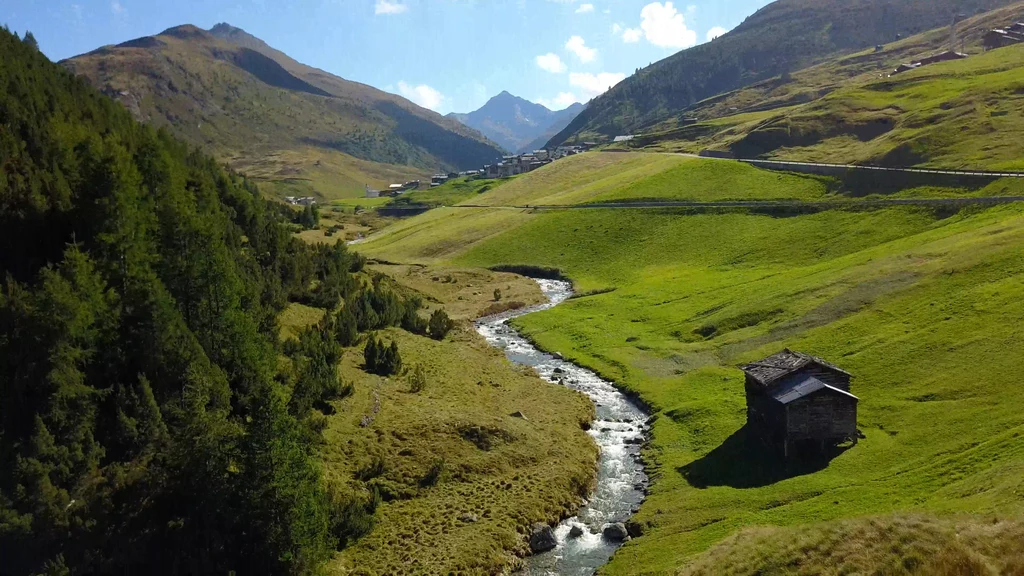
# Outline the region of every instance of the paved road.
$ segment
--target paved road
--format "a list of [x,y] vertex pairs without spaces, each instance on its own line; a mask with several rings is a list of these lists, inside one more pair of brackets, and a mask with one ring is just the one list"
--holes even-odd
[[797,167],[808,167],[897,173],[947,175],[952,176],[966,176],[996,178],[1024,178],[1024,172],[1004,171],[969,170],[952,170],[900,167],[887,167],[841,164],[802,162],[776,160],[742,159],[719,158],[711,156],[702,156],[694,154],[677,153],[673,155],[704,159],[737,161],[757,166],[779,165]]
[[[988,206],[1020,202],[1024,202],[1024,196],[1003,196],[997,197],[890,199],[816,201],[729,201],[707,202],[673,201],[616,202],[564,205],[470,205],[441,206],[460,209],[470,209],[565,210],[607,209],[684,208],[800,208],[826,209],[857,207],[919,206],[959,206],[982,205]],[[409,211],[422,211],[421,207],[408,207]]]

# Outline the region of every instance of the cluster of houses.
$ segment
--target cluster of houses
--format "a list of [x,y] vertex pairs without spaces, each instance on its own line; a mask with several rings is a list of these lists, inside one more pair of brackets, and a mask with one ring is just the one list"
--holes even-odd
[[484,167],[482,175],[487,178],[505,178],[533,171],[554,161],[569,156],[583,153],[598,145],[593,142],[585,142],[579,145],[560,146],[552,150],[538,150],[528,153],[504,156],[501,161]]
[[[586,142],[579,145],[560,146],[552,150],[536,150],[530,153],[504,156],[500,161],[477,170],[436,174],[432,176],[429,187],[434,188],[440,186],[451,180],[462,177],[474,176],[492,179],[510,177],[532,171],[564,157],[583,153],[599,145],[593,142]],[[420,188],[420,181],[416,180],[400,184],[392,184],[385,190],[376,190],[366,184],[366,198],[395,197]]]
[[[1004,28],[993,29],[985,33],[983,40],[983,48],[987,51],[1017,44],[1024,43],[1024,22],[1018,22]],[[892,73],[893,75],[936,63],[967,58],[968,54],[962,51],[950,50],[909,63],[900,64]],[[954,33],[954,46],[955,42],[955,31]]]
[[986,51],[1021,43],[1024,43],[1024,22],[1017,22],[1007,27],[999,29],[993,29],[986,33],[983,39],[983,43]]
[[304,206],[310,206],[318,204],[314,197],[304,197],[286,196],[284,199],[286,203],[291,205]]

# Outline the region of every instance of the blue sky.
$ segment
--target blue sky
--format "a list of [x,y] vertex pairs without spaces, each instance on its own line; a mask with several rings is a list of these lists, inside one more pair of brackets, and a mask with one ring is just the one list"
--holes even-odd
[[308,0],[285,2],[274,0],[5,0],[0,3],[0,22],[18,32],[31,29],[48,57],[58,60],[189,22],[206,29],[221,21],[238,26],[298,60],[340,76],[399,94],[442,113],[472,111],[503,90],[560,110],[575,101],[585,102],[641,67],[735,27],[768,0],[692,0],[681,2],[651,2],[647,0]]

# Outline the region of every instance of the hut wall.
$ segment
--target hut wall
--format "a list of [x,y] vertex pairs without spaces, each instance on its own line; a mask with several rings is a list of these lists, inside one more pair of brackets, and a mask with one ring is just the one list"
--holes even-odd
[[786,435],[786,408],[772,399],[761,389],[757,387],[747,386],[747,420],[750,431],[766,443],[777,443],[783,441]]
[[820,392],[793,402],[787,408],[787,431],[789,441],[808,440],[839,440],[855,436],[856,432],[856,418],[857,402],[851,398],[835,393]]

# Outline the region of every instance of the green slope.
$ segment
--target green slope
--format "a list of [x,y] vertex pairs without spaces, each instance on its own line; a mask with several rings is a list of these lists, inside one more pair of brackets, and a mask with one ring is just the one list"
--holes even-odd
[[326,198],[358,196],[366,183],[379,187],[403,179],[422,178],[440,168],[475,169],[501,155],[500,148],[461,124],[415,105],[405,99],[304,66],[239,30],[222,24],[210,32],[183,25],[154,36],[102,48],[64,62],[67,67],[124,104],[139,119],[158,127],[168,127],[188,142],[206,147],[223,159],[272,185],[282,194],[316,194]]
[[629,147],[696,152],[707,149],[728,151],[740,157],[761,157],[822,162],[903,165],[977,169],[1020,169],[1019,144],[1024,124],[1021,114],[1019,87],[1024,80],[1024,52],[1019,45],[982,53],[981,37],[987,29],[1024,17],[1024,2],[971,19],[960,25],[971,57],[962,61],[939,64],[895,76],[887,74],[899,63],[930,54],[949,40],[945,31],[934,31],[907,39],[880,52],[867,51],[831,61],[794,74],[788,83],[777,79],[702,102],[693,112],[706,118],[702,123],[683,127],[668,127],[631,142]]
[[[698,214],[668,210],[596,210],[540,212],[494,208],[438,210],[402,223],[366,244],[365,251],[389,260],[481,266],[516,264],[557,267],[571,277],[581,291],[598,293],[518,321],[534,340],[598,371],[643,397],[658,413],[647,457],[655,483],[636,519],[646,533],[625,546],[603,572],[610,574],[661,574],[681,571],[717,542],[753,525],[794,526],[893,512],[1020,515],[1024,510],[1024,442],[1024,396],[1014,378],[1024,362],[1024,247],[1024,208],[1015,205],[953,214],[913,208],[829,212],[780,218],[737,211]],[[822,466],[777,466],[743,441],[745,414],[742,373],[735,366],[786,347],[828,357],[854,374],[853,391],[861,397],[858,425],[867,438]],[[723,193],[717,184],[700,193],[708,182],[738,182],[741,188],[727,193],[757,197],[773,190],[779,174],[756,171],[737,181],[732,162],[714,162],[678,175],[679,189],[690,189],[697,198]],[[766,538],[753,545],[733,549],[735,574],[766,568],[769,558],[791,558],[788,538]],[[613,183],[599,194],[661,196],[678,193],[658,186],[658,173],[632,183]],[[827,553],[822,563],[776,565],[771,574],[816,573],[836,568]],[[595,183],[583,181],[575,191],[567,178],[566,188],[553,194],[587,202]],[[557,180],[555,171],[525,175],[514,182],[528,195],[532,179]],[[891,556],[882,553],[864,560],[866,572],[882,571]],[[664,156],[635,154],[618,161],[658,166]],[[992,546],[1013,546],[1012,532],[992,534]],[[923,562],[891,573],[932,573]],[[793,194],[802,178],[793,177],[777,194]],[[870,531],[859,531],[865,541],[849,545],[871,547]],[[684,169],[682,165],[662,167],[663,174]]]
[[810,66],[838,55],[895,41],[898,34],[907,36],[950,24],[956,11],[972,17],[975,13],[1011,4],[1013,0],[804,0],[778,0],[761,9],[732,31],[713,41],[680,52],[641,70],[593,101],[566,129],[552,139],[553,144],[573,139],[629,134],[649,128],[676,116],[689,107],[707,98]]

